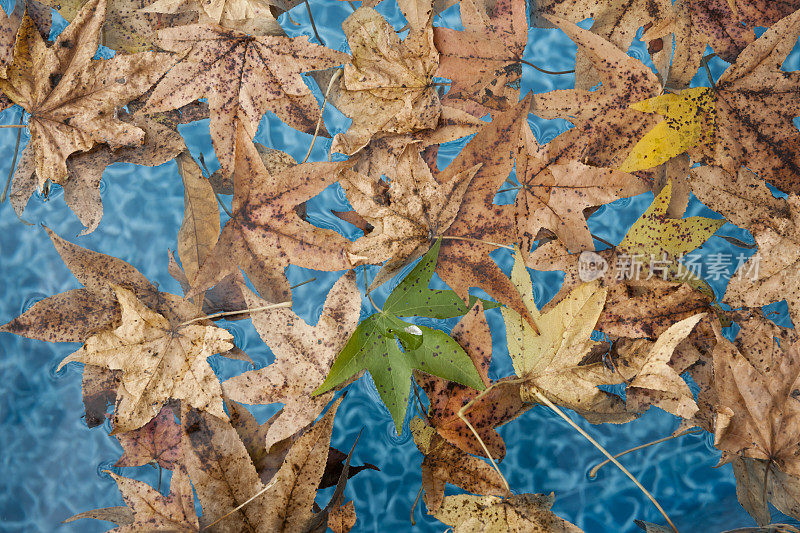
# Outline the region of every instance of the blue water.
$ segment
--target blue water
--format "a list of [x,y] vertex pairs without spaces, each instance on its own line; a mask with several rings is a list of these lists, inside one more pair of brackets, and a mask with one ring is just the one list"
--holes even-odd
[[[77,345],[51,344],[0,333],[0,531],[104,531],[107,523],[87,521],[61,526],[60,521],[83,510],[123,504],[113,481],[103,470],[108,470],[156,484],[158,475],[152,467],[113,468],[122,450],[106,426],[89,430],[82,419],[81,365],[71,364],[57,374],[55,368]],[[163,290],[179,294],[180,288],[167,272],[167,249],[174,249],[183,211],[183,191],[174,162],[153,169],[120,163],[106,170],[101,188],[106,213],[97,231],[77,239],[82,226],[65,205],[58,186],[46,202],[38,195],[31,199],[24,218],[33,225],[21,224],[8,203],[0,205],[0,295],[0,323],[13,318],[42,298],[79,286],[57,254],[39,224],[46,224],[59,234],[87,248],[119,257],[132,264]],[[620,471],[606,466],[595,480],[588,480],[586,471],[603,457],[586,441],[547,409],[538,407],[500,429],[509,449],[501,468],[516,492],[556,492],[555,512],[590,532],[637,531],[633,518],[659,522],[660,515]],[[409,512],[420,485],[420,455],[406,430],[399,438],[368,377],[352,385],[335,423],[333,446],[347,450],[363,425],[364,429],[353,463],[369,462],[380,466],[381,472],[363,472],[349,482],[345,498],[355,500],[358,520],[355,532],[410,531]],[[623,461],[656,496],[682,531],[715,531],[754,524],[736,501],[734,479],[729,466],[713,469],[719,458],[708,435],[690,435],[625,457]],[[611,451],[618,451],[665,436],[678,427],[676,418],[653,408],[639,420],[622,426],[581,424]],[[575,45],[557,31],[531,29],[525,59],[558,71],[572,67]],[[603,207],[590,221],[593,232],[617,243],[653,198],[648,194]],[[290,267],[287,274],[294,284],[316,275],[318,281],[295,290],[295,311],[308,321],[317,321],[325,295],[339,275]],[[262,122],[256,141],[303,159],[311,136],[294,131],[269,114]],[[312,4],[319,30],[329,47],[348,50],[339,25],[352,12],[346,1],[314,0]],[[310,219],[319,226],[333,228],[354,239],[358,232],[329,213],[348,208],[340,187],[332,186],[309,204]],[[260,368],[274,359],[248,322],[223,323]],[[493,379],[512,373],[499,310],[487,312],[493,334]],[[208,134],[207,120],[181,128],[193,156],[203,154],[214,170],[216,161]],[[524,67],[523,89],[538,92],[573,86],[572,76],[544,76]],[[534,274],[537,304],[544,304],[557,291],[558,273]],[[530,122],[539,141],[546,142],[570,125],[564,121],[544,121],[532,117]],[[297,25],[281,20],[290,35],[313,34],[303,6],[290,13]],[[247,365],[215,357],[212,364],[222,379],[242,372]],[[0,133],[3,156],[0,171],[7,172],[16,132],[4,128]],[[444,526],[416,507],[417,532],[443,531]],[[331,132],[344,131],[350,121],[329,106],[324,117]],[[404,23],[396,7],[388,0],[379,8],[397,28]],[[458,10],[453,8],[437,19],[436,24],[459,28]],[[325,160],[330,140],[318,139],[310,160]],[[442,166],[458,152],[463,141],[442,148]],[[720,238],[712,238],[710,249],[736,251]],[[508,273],[511,263],[509,254],[496,252],[497,261]],[[260,420],[266,419],[278,406],[253,408]],[[18,111],[0,113],[0,123],[12,123]],[[703,213],[705,208],[693,199],[689,214]],[[630,54],[644,59],[642,44],[633,47]],[[717,76],[725,66],[718,59],[711,66]],[[713,286],[720,295],[726,286],[724,279]],[[727,225],[724,233],[739,236],[741,232]],[[379,304],[391,287],[391,283],[378,294]],[[331,490],[319,496],[323,506]],[[790,60],[797,69],[798,53]],[[451,328],[454,320],[437,325]],[[364,305],[362,317],[371,311]]]

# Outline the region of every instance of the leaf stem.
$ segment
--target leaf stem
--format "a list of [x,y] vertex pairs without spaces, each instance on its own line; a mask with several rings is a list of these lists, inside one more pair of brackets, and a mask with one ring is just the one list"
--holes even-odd
[[316,277],[312,277],[312,278],[306,280],[290,287],[290,290],[293,289],[297,288],[306,284],[316,281]]
[[23,129],[27,127],[26,125],[19,123],[21,124],[1,125],[0,124],[0,128],[14,128]]
[[325,93],[323,102],[319,117],[317,122],[312,140],[308,150],[304,158],[300,164],[305,163],[308,159],[314,146],[317,137],[323,120],[323,115],[328,99],[329,94],[336,79],[340,76],[344,69],[339,69],[334,73],[329,82]]
[[[672,435],[643,444],[629,449],[614,455],[615,458],[618,458],[629,453],[671,440],[689,434],[696,434],[703,430],[693,429]],[[588,474],[590,478],[596,477],[598,470],[612,461],[607,459],[593,467]]]
[[616,246],[608,241],[594,234],[590,234],[592,238],[610,247],[611,248],[615,248]]
[[441,235],[436,237],[445,240],[461,240],[465,241],[481,243],[514,251],[514,247],[502,244],[484,240],[459,236],[455,236]]
[[[0,199],[0,203],[2,203],[6,200],[8,191],[15,172],[15,168],[17,160],[21,137],[22,129],[18,129],[13,157],[7,180]],[[24,109],[21,108],[18,122],[21,127],[24,116]]]
[[292,303],[288,301],[279,303],[262,306],[253,308],[249,308],[235,311],[230,311],[220,312],[209,315],[202,316],[182,323],[178,326],[181,327],[204,320],[208,320],[225,316],[238,315],[244,313],[249,313],[273,309],[280,308],[287,308],[291,307]]
[[232,514],[238,511],[261,495],[271,488],[277,482],[277,478],[274,479],[263,488],[254,495],[244,502],[235,508],[213,522],[201,528],[200,531],[204,531],[207,530]]
[[600,451],[626,475],[648,498],[656,507],[675,533],[679,532],[665,511],[652,495],[638,480],[634,475],[627,470],[624,466],[590,435],[579,426],[558,407],[536,388],[532,387],[531,390],[536,398],[552,410],[562,418]]
[[304,1],[310,21],[314,35],[321,45],[326,46],[324,41],[319,34],[316,26],[309,2],[308,0],[304,0]]
[[554,75],[559,75],[570,74],[575,72],[575,70],[557,71],[551,71],[543,69],[536,65],[532,63],[521,58],[519,58],[518,61],[535,69],[540,72],[547,74]]

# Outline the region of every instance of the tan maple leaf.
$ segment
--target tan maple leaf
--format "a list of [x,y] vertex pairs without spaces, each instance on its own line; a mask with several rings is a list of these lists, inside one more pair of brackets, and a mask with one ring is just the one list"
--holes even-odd
[[554,514],[550,509],[554,501],[553,493],[549,495],[533,494],[513,495],[507,498],[492,496],[453,495],[445,497],[443,507],[433,515],[446,524],[454,527],[455,533],[471,533],[501,531],[511,533],[545,532],[552,533],[582,533],[581,529]]
[[225,419],[220,384],[206,359],[211,355],[233,348],[231,333],[215,326],[192,323],[173,323],[165,317],[144,305],[132,292],[120,286],[114,286],[121,309],[121,323],[117,328],[101,331],[87,339],[83,347],[66,358],[59,364],[59,369],[68,363],[75,361],[122,371],[120,389],[125,394],[119,394],[114,419],[115,432],[119,433],[139,428],[151,420],[169,398],[185,400],[188,404]]
[[[243,443],[230,423],[194,409],[184,409],[182,414],[183,426],[182,443],[186,459],[186,466],[203,509],[203,523],[207,525],[218,521],[217,528],[223,531],[250,531],[264,533],[301,531],[313,517],[314,498],[325,468],[335,413],[342,400],[340,397],[310,430],[296,440],[286,455],[282,465],[267,486],[262,483]],[[235,512],[229,513],[253,497],[254,499]]]
[[[354,271],[350,271],[337,281],[329,292],[322,315],[315,326],[309,325],[289,309],[279,308],[251,313],[252,320],[264,342],[275,352],[275,362],[262,369],[249,371],[225,381],[222,385],[226,395],[236,401],[251,404],[283,403],[284,407],[277,419],[272,422],[266,433],[266,445],[267,449],[277,442],[289,437],[312,422],[322,411],[333,396],[333,392],[312,397],[311,393],[321,385],[329,373],[331,365],[357,325],[361,306],[361,299],[356,284]],[[249,308],[262,307],[265,302],[243,287],[244,296]]]
[[76,152],[87,151],[97,144],[107,144],[111,149],[142,144],[145,132],[137,126],[121,121],[117,116],[118,109],[150,88],[165,72],[170,62],[171,55],[159,52],[144,52],[136,54],[119,54],[108,60],[92,60],[99,43],[99,34],[106,12],[107,0],[89,0],[52,46],[48,46],[37,31],[31,18],[26,16],[18,33],[13,60],[0,78],[0,90],[29,113],[30,147],[34,154],[35,166],[40,188],[47,180],[62,184],[68,175],[67,157]]
[[341,24],[353,54],[352,62],[345,67],[341,83],[333,101],[340,110],[354,120],[347,132],[335,136],[331,151],[351,155],[362,148],[378,133],[407,133],[436,127],[441,111],[441,105],[436,87],[432,85],[438,64],[438,54],[433,42],[432,8],[429,2],[417,3],[407,0],[399,3],[409,23],[410,32],[402,42],[393,28],[375,9],[361,7]]
[[[594,0],[539,0],[533,12],[539,26],[548,27],[546,16],[555,16],[577,23],[590,18],[594,20],[589,30],[612,43],[624,52],[628,50],[638,29],[643,26],[648,27],[668,13],[672,4],[667,0],[616,0],[601,2]],[[576,88],[587,90],[596,85],[597,73],[592,67],[592,63],[580,48],[575,59]],[[663,73],[669,72],[672,46],[672,37],[668,35],[658,35],[660,42],[651,44],[649,49],[659,72]]]
[[171,478],[169,495],[165,496],[144,482],[120,476],[112,472],[107,472],[117,484],[127,507],[115,507],[83,512],[64,521],[69,522],[82,518],[114,521],[119,527],[109,530],[120,533],[132,533],[140,531],[167,531],[181,533],[200,532],[200,526],[194,503],[194,497],[191,484],[185,468],[180,464],[174,471]]
[[700,67],[707,47],[710,45],[718,56],[730,63],[734,62],[739,54],[745,47],[756,39],[754,28],[760,26],[768,27],[789,14],[800,8],[800,2],[793,0],[776,1],[768,0],[681,0],[676,2],[667,10],[663,10],[657,15],[653,25],[645,32],[643,39],[647,41],[674,33],[676,46],[672,61],[668,83],[679,88],[687,87]]
[[[149,166],[161,165],[172,159],[185,149],[184,141],[178,132],[150,118],[128,116],[120,111],[119,117],[123,122],[139,128],[144,132],[143,144],[136,146],[127,146],[112,150],[108,145],[102,144],[95,146],[87,152],[78,152],[69,156],[66,161],[68,176],[62,182],[65,202],[86,227],[80,234],[85,235],[95,230],[101,221],[103,209],[99,187],[105,169],[110,165],[121,162]],[[21,218],[25,207],[35,190],[41,186],[42,180],[36,175],[36,156],[33,145],[28,145],[23,151],[17,164],[9,194],[11,205]]]
[[275,174],[267,171],[257,150],[243,127],[239,125],[236,131],[236,155],[235,192],[231,208],[232,216],[224,226],[213,252],[206,257],[195,278],[193,289],[187,296],[193,296],[217,283],[241,267],[262,297],[272,302],[282,302],[290,299],[289,284],[282,269],[290,263],[312,269],[329,271],[349,269],[352,265],[348,253],[350,242],[335,231],[316,227],[301,219],[295,211],[296,206],[311,198],[338,179],[339,172],[348,167],[350,163],[304,163]]
[[425,456],[421,465],[422,475],[422,486],[425,492],[425,501],[429,513],[434,514],[440,509],[444,501],[445,485],[449,483],[473,493],[485,495],[504,496],[507,492],[506,486],[500,474],[486,462],[470,455],[450,444],[437,434],[436,430],[425,423],[422,419],[415,417],[410,421],[410,429],[417,447]]
[[471,0],[461,0],[460,5],[462,22],[465,32],[442,27],[434,28],[434,42],[441,55],[438,74],[452,80],[452,84],[443,101],[481,117],[490,111],[504,110],[516,104],[519,98],[519,86],[522,72],[521,59],[527,42],[528,22],[526,15],[526,3],[522,0],[498,0],[490,9],[486,2]]
[[388,198],[374,193],[380,186],[371,178],[359,173],[347,171],[342,174],[340,181],[353,208],[374,229],[351,244],[351,253],[376,263],[389,259],[371,282],[370,290],[392,277],[404,266],[423,255],[429,249],[431,242],[448,230],[458,212],[467,189],[480,164],[459,173],[447,182],[442,184],[436,181],[429,168],[413,146],[409,146],[398,158],[394,176],[388,187]]
[[[307,37],[256,36],[210,24],[197,24],[164,29],[158,31],[158,43],[160,47],[180,54],[179,59],[157,83],[140,113],[150,113],[175,109],[204,96],[208,100],[211,112],[210,131],[215,150],[224,174],[230,174],[236,161],[237,123],[241,123],[251,140],[263,115],[268,109],[290,126],[308,133],[313,133],[322,112],[300,73],[333,67],[348,61],[349,55],[310,43]],[[320,131],[323,135],[327,134],[323,126]]]

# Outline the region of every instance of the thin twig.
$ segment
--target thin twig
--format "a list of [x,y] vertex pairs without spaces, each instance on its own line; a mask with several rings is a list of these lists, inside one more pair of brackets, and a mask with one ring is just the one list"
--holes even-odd
[[615,245],[604,239],[594,234],[591,234],[591,237],[600,242],[610,247],[611,248],[615,248],[616,245]]
[[238,315],[244,313],[250,313],[279,308],[288,308],[292,306],[292,303],[287,301],[279,303],[234,311],[220,312],[209,315],[203,316],[181,323],[179,326],[185,326],[204,320],[208,320],[225,316]]
[[476,242],[498,247],[503,248],[514,251],[514,247],[506,245],[484,240],[466,237],[456,236],[441,235],[436,237],[445,240],[460,240],[472,242]]
[[310,5],[308,0],[304,0],[304,1],[313,31],[315,36],[321,45],[325,46],[325,43],[319,34],[313,17]]
[[562,418],[600,451],[624,473],[650,500],[660,512],[674,532],[678,533],[678,530],[665,511],[653,496],[639,481],[634,475],[627,470],[624,466],[590,435],[579,426],[557,406],[551,402],[548,398],[535,388],[531,388],[533,394],[539,401],[547,406]]
[[344,71],[340,68],[331,78],[325,93],[323,103],[312,140],[306,155],[300,164],[305,163],[308,159],[314,146],[317,137],[323,120],[323,115],[328,99],[329,93],[331,90],[335,81],[341,74]]
[[306,284],[316,281],[316,277],[312,277],[312,278],[306,280],[290,287],[290,290],[293,289],[297,288]]
[[[6,183],[1,196],[0,197],[0,203],[2,203],[6,200],[8,191],[15,171],[22,131],[22,129],[18,129],[12,162],[11,165]],[[24,117],[24,109],[21,108],[18,121],[19,125],[22,125],[22,121]]]
[[362,270],[365,289],[366,295],[373,306],[377,312],[382,313],[382,309],[375,303],[369,291],[367,280],[366,265],[364,265]]
[[536,65],[530,62],[520,58],[518,61],[531,67],[543,73],[553,75],[559,75],[570,74],[575,72],[575,70],[559,71],[551,71],[543,69]]
[[[212,183],[212,190],[220,206],[230,219],[234,217],[231,212],[223,202],[219,194],[214,188]],[[206,165],[203,154],[200,152],[199,157],[202,167],[205,171],[210,182],[211,174],[209,170]]]
[[415,527],[416,524],[414,516],[415,509],[419,501],[423,491],[423,487],[420,487],[415,500],[411,508],[410,517],[411,525]]
[[200,531],[204,531],[210,528],[232,514],[238,511],[258,497],[274,486],[277,481],[277,476],[269,483],[262,489],[246,501],[241,504],[232,510],[210,524],[207,525],[200,529]]
[[0,125],[0,128],[15,128],[22,129],[27,127],[27,125],[21,124],[14,124],[10,125]]
[[[676,435],[672,435],[643,444],[629,449],[614,455],[615,459],[627,454],[636,451],[686,435],[691,434],[695,434],[703,430],[692,429],[694,430],[685,431]],[[596,477],[598,470],[612,461],[607,459],[593,467],[588,474],[590,478]]]

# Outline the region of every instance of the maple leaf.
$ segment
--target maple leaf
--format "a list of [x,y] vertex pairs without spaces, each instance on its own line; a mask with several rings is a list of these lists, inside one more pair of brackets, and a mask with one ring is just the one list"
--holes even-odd
[[442,27],[434,27],[434,41],[440,56],[438,75],[451,79],[452,84],[443,101],[481,117],[491,110],[504,110],[515,105],[519,98],[519,85],[522,72],[521,63],[524,49],[527,43],[528,25],[525,0],[498,0],[490,10],[484,2],[472,0],[462,0],[460,4],[461,18],[465,31],[457,31]]
[[196,276],[193,289],[187,296],[193,296],[242,268],[261,296],[273,302],[290,300],[290,289],[282,269],[290,263],[309,268],[328,271],[349,269],[352,265],[346,251],[351,243],[333,230],[320,229],[301,219],[294,210],[296,206],[316,195],[336,180],[340,171],[347,167],[348,163],[304,163],[275,174],[269,173],[243,126],[239,125],[236,131],[236,155],[235,192],[231,208],[232,216],[225,225],[214,249],[206,258]]
[[371,290],[390,278],[406,265],[420,257],[428,250],[432,239],[444,233],[450,226],[458,213],[463,197],[479,165],[460,173],[444,184],[437,182],[415,148],[410,146],[398,158],[394,179],[390,182],[387,199],[373,194],[378,185],[366,176],[352,172],[343,173],[340,181],[352,206],[374,229],[351,245],[351,253],[365,258],[372,263],[389,259],[376,276],[370,286]]
[[332,529],[334,533],[348,533],[356,524],[357,518],[353,501],[350,501],[345,504],[336,508],[329,514],[328,523],[328,527]]
[[169,398],[184,399],[192,406],[206,410],[223,419],[227,417],[223,409],[220,384],[207,361],[208,356],[233,348],[231,333],[218,327],[193,323],[175,324],[162,315],[147,307],[135,297],[132,292],[117,285],[115,289],[121,309],[121,326],[101,331],[87,339],[83,347],[63,360],[58,368],[74,361],[123,371],[120,386],[125,393],[119,397],[114,419],[115,433],[138,429],[151,420]]
[[706,315],[701,313],[675,323],[660,335],[655,343],[650,347],[645,360],[626,390],[626,403],[631,411],[642,412],[653,405],[684,419],[691,419],[699,409],[687,384],[669,363],[678,344],[685,340],[697,324]]
[[473,389],[426,374],[415,372],[414,377],[428,397],[430,404],[427,416],[428,423],[436,429],[437,433],[451,444],[467,453],[484,456],[486,453],[469,428],[457,414],[461,408],[471,401],[475,402],[465,415],[482,440],[492,457],[499,461],[505,456],[506,446],[502,437],[493,429],[521,415],[528,407],[520,399],[519,384],[502,385],[502,380],[493,382],[487,377],[492,356],[490,331],[483,312],[483,305],[477,302],[451,331],[451,335],[465,350],[472,360],[487,390],[480,394]]
[[570,251],[594,250],[593,239],[589,230],[584,213],[586,208],[602,205],[624,197],[628,197],[649,191],[650,187],[646,180],[633,175],[606,168],[588,166],[578,161],[570,161],[560,164],[549,164],[558,158],[557,154],[552,156],[548,147],[539,147],[530,128],[524,127],[516,168],[516,175],[520,184],[515,203],[518,231],[525,239],[523,248],[527,250],[542,228],[552,230]]
[[376,10],[366,7],[359,8],[343,22],[342,26],[353,56],[351,63],[345,66],[343,77],[332,103],[354,121],[346,132],[335,136],[331,151],[351,155],[365,146],[374,135],[381,133],[407,133],[436,127],[441,111],[439,95],[433,81],[438,65],[438,54],[433,42],[433,13],[430,2],[399,1],[401,9],[409,22],[410,30],[405,40],[401,41],[394,29]]
[[800,347],[798,343],[772,348],[783,352],[780,356],[771,358],[771,362],[757,352],[748,355],[759,358],[752,360],[746,356],[733,344],[722,336],[720,329],[715,327],[717,342],[713,352],[715,388],[717,399],[717,418],[715,430],[715,446],[724,452],[722,462],[728,462],[736,455],[761,460],[785,473],[796,477],[800,476],[800,453],[798,447],[800,432],[796,422],[800,408],[793,392],[800,386]]
[[160,467],[172,470],[181,457],[180,442],[180,427],[175,421],[175,416],[171,408],[165,405],[156,417],[137,430],[118,434],[117,438],[124,451],[123,456],[113,465],[119,467],[127,467],[140,466],[156,461]]
[[115,403],[118,389],[121,378],[121,372],[93,365],[84,365],[82,380],[82,393],[85,413],[84,417],[88,428],[96,427],[104,423],[108,416],[108,406]]
[[[532,18],[537,18],[537,25],[547,27],[547,17],[554,16],[577,23],[589,18],[594,19],[590,31],[609,41],[623,51],[628,51],[638,29],[644,25],[647,27],[667,13],[672,4],[667,0],[643,0],[598,2],[594,0],[540,0],[535,4]],[[595,84],[597,75],[583,51],[579,50],[575,59],[575,68],[576,88],[589,89]],[[659,71],[663,73],[669,70],[670,54],[661,52],[665,49],[672,50],[672,40],[663,39],[657,46],[652,45],[648,48]]]
[[662,89],[657,77],[647,66],[633,58],[605,39],[568,21],[551,16],[547,16],[551,21],[574,41],[596,69],[601,85],[594,91],[576,89],[551,91],[534,95],[531,107],[532,112],[544,119],[565,118],[576,126],[558,136],[548,144],[553,165],[574,160],[593,166],[617,168],[638,139],[659,121],[655,118],[628,108],[629,104],[662,94]]
[[794,46],[800,32],[800,9],[773,25],[758,39],[745,48],[734,63],[722,75],[713,88],[693,90],[694,97],[684,96],[686,104],[705,114],[713,113],[713,118],[703,117],[704,122],[712,120],[714,125],[713,134],[702,137],[697,147],[689,151],[693,159],[717,165],[734,174],[742,164],[787,192],[800,192],[800,158],[797,144],[800,139],[793,120],[800,112],[796,96],[800,90],[800,73],[782,71],[780,66]]
[[68,522],[82,518],[93,518],[101,520],[112,520],[120,525],[111,531],[122,533],[131,533],[139,531],[167,531],[183,533],[200,531],[199,521],[195,511],[193,491],[186,470],[181,464],[172,473],[169,496],[165,496],[144,482],[125,477],[106,471],[116,483],[127,506],[123,508],[107,508],[81,513],[66,520]]
[[454,527],[455,533],[466,533],[482,531],[504,531],[510,533],[522,533],[536,531],[545,531],[555,533],[581,533],[581,529],[554,514],[550,509],[554,500],[552,492],[550,495],[532,494],[513,495],[505,498],[490,496],[454,495],[445,497],[443,507],[433,515],[446,524]]
[[658,20],[645,33],[643,37],[645,41],[674,33],[676,47],[670,68],[669,83],[681,87],[687,87],[701,65],[706,48],[709,44],[716,54],[726,61],[732,63],[746,46],[755,40],[754,28],[758,26],[768,27],[800,8],[800,3],[796,0],[788,0],[777,2],[766,0],[681,0],[673,4],[671,10],[661,12]]
[[[108,0],[107,11],[101,34],[103,45],[113,49],[131,53],[141,52],[154,48],[156,32],[159,28],[167,26],[176,26],[196,22],[197,16],[188,12],[170,16],[162,14],[154,14],[141,12],[153,0]],[[86,4],[88,0],[42,0],[46,5],[55,9],[68,21],[74,20],[81,8]]]
[[[331,393],[311,398],[311,394],[323,383],[334,360],[357,325],[361,306],[361,299],[356,284],[354,271],[350,271],[337,281],[329,292],[322,314],[315,326],[310,326],[289,309],[279,308],[251,313],[251,318],[259,334],[275,355],[275,362],[262,369],[249,371],[225,381],[222,385],[226,395],[236,401],[251,404],[284,403],[282,412],[271,424],[265,435],[267,449],[277,442],[290,436],[314,421],[333,397]],[[266,303],[246,288],[242,288],[248,308],[261,307]]]
[[[394,420],[396,431],[400,434],[407,409],[413,369],[425,372],[478,389],[483,389],[484,385],[473,363],[460,345],[443,331],[410,324],[399,319],[398,316],[422,316],[434,318],[450,318],[464,314],[469,310],[453,291],[432,290],[427,288],[436,265],[440,241],[437,242],[412,271],[399,283],[388,297],[383,307],[360,323],[338,355],[323,383],[314,391],[315,395],[322,394],[340,385],[363,370],[368,370],[381,398]],[[401,352],[398,339],[404,348]]]
[[[238,124],[242,125],[250,139],[254,136],[259,122],[266,111],[272,111],[288,125],[305,132],[313,133],[321,113],[315,99],[303,80],[301,72],[333,67],[348,61],[349,55],[310,43],[307,37],[255,36],[209,24],[197,24],[159,30],[158,43],[160,47],[181,54],[179,59],[157,83],[140,113],[150,113],[175,109],[202,97],[207,98],[211,112],[210,132],[214,147],[224,174],[230,174],[237,159],[236,148],[239,144]],[[320,133],[325,135],[327,131],[321,128]]]
[[529,323],[515,311],[509,308],[501,309],[506,326],[508,347],[516,375],[526,380],[519,391],[524,402],[534,401],[538,390],[554,403],[573,409],[592,423],[610,422],[621,423],[631,420],[637,416],[626,411],[624,403],[618,396],[599,389],[598,385],[617,384],[623,381],[623,377],[614,374],[601,362],[582,364],[584,359],[599,343],[589,339],[605,304],[606,290],[596,281],[577,286],[547,313],[540,314],[533,301],[532,283],[519,251],[512,270],[511,279],[530,312],[540,332],[538,336]]
[[189,11],[199,13],[199,23],[211,23],[218,24],[224,27],[261,35],[279,35],[284,33],[271,10],[273,6],[279,8],[283,11],[287,11],[298,1],[270,0],[157,0],[146,6],[142,6],[141,13],[167,13],[171,14]]
[[794,477],[772,468],[769,462],[761,460],[742,457],[738,457],[732,461],[736,484],[737,498],[741,504],[761,527],[771,523],[771,515],[768,505],[770,503],[783,513],[797,519],[800,514],[800,478]]
[[436,272],[463,300],[467,300],[469,288],[475,286],[481,288],[498,301],[510,307],[528,319],[532,320],[517,291],[490,256],[490,252],[500,246],[507,247],[518,239],[512,206],[494,204],[494,198],[499,188],[507,179],[513,167],[520,129],[524,125],[530,101],[530,95],[507,112],[495,116],[492,121],[480,130],[445,170],[435,176],[439,183],[446,184],[476,164],[481,163],[462,200],[458,214],[444,235]]
[[[262,484],[244,445],[230,423],[194,409],[186,410],[182,413],[183,427],[182,441],[186,460],[186,466],[203,509],[203,524],[211,524],[220,519],[218,529],[225,531],[287,532],[300,530],[313,518],[312,507],[318,486],[324,471],[336,411],[341,402],[340,397],[314,426],[293,444],[268,488]],[[221,518],[260,492],[262,494],[236,512]]]
[[470,492],[485,495],[504,496],[507,490],[503,480],[499,473],[486,462],[470,455],[450,444],[437,434],[435,429],[425,423],[422,419],[415,417],[410,421],[410,428],[416,445],[424,457],[421,467],[422,473],[422,486],[425,492],[425,501],[429,513],[434,514],[440,509],[444,500],[445,486],[448,482]]
[[48,180],[61,184],[68,175],[67,157],[75,152],[86,151],[101,142],[113,149],[143,143],[144,131],[117,118],[118,109],[147,90],[166,70],[170,54],[151,52],[127,55],[121,54],[107,60],[93,60],[99,41],[99,34],[106,12],[107,0],[90,0],[50,48],[38,33],[31,18],[25,16],[17,38],[13,59],[0,79],[0,90],[29,113],[30,146],[35,155],[35,164],[40,186]]
[[[69,156],[66,161],[68,175],[61,183],[63,189],[65,202],[86,227],[79,235],[84,235],[93,232],[102,220],[103,208],[99,187],[105,168],[115,163],[131,163],[148,166],[160,165],[172,159],[185,149],[183,138],[174,130],[152,119],[125,115],[121,112],[118,117],[124,122],[144,130],[144,141],[140,146],[127,146],[112,150],[108,145],[100,144],[85,152],[78,152]],[[43,183],[36,173],[36,155],[33,145],[28,145],[23,151],[17,164],[9,194],[11,205],[21,218],[25,208],[34,191]]]

